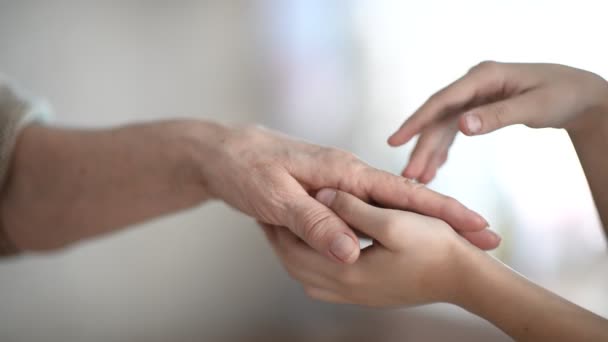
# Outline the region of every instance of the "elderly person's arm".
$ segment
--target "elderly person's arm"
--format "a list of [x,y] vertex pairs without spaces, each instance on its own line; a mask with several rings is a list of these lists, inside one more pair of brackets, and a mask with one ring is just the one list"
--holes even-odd
[[[61,129],[34,124],[23,129],[16,143],[7,181],[3,190],[0,212],[5,233],[14,246],[21,250],[37,251],[55,249],[85,238],[107,233],[132,224],[194,206],[209,197],[195,158],[204,154],[203,144],[194,144],[188,122],[163,122],[165,123],[133,125],[115,129],[93,131]],[[210,141],[213,137],[211,129],[197,132],[206,135]]]
[[135,124],[121,127],[95,130],[69,129],[32,124],[20,131],[11,154],[8,176],[1,193],[0,212],[5,246],[20,250],[38,251],[55,249],[86,238],[108,233],[160,216],[195,206],[207,199],[219,199],[262,222],[286,227],[324,255],[338,262],[353,263],[359,255],[357,239],[350,227],[341,219],[310,196],[323,187],[334,187],[356,195],[360,198],[394,208],[408,209],[442,218],[456,228],[458,232],[482,248],[494,248],[500,240],[486,228],[485,220],[455,200],[391,174],[372,168],[346,152],[294,140],[258,127],[229,127],[201,120],[175,120]]

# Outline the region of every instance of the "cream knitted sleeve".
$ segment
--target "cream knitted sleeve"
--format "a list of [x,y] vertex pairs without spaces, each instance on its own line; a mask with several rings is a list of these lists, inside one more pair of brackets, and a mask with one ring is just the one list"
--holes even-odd
[[[21,129],[34,121],[44,121],[48,119],[50,115],[50,111],[43,101],[36,101],[27,97],[13,86],[4,78],[0,74],[0,191],[2,191],[7,180],[12,154],[18,134]],[[11,254],[15,252],[5,234],[0,221],[0,255]]]

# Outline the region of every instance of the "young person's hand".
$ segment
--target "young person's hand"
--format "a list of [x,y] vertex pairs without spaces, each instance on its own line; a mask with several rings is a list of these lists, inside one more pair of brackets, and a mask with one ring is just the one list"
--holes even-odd
[[263,226],[269,240],[290,275],[303,284],[307,294],[313,298],[336,303],[349,303],[377,307],[392,307],[423,304],[432,302],[451,301],[459,290],[460,278],[460,245],[466,243],[449,225],[442,220],[410,212],[374,207],[347,193],[323,188],[316,197],[319,201],[331,209],[349,225],[360,232],[371,237],[375,240],[373,245],[363,250],[360,259],[352,265],[342,265],[330,263],[285,228],[267,225]]
[[489,62],[483,62],[470,70],[467,74],[430,97],[388,140],[390,145],[397,146],[404,144],[415,136],[420,135],[419,140],[402,175],[427,183],[435,177],[437,170],[447,159],[449,149],[458,131],[470,136],[488,133],[509,125],[523,124],[533,128],[566,128],[571,135],[577,132],[584,134],[596,126],[601,117],[605,123],[608,110],[608,83],[596,74],[582,70],[555,64],[524,64]]
[[302,283],[307,294],[312,298],[327,302],[364,305],[374,307],[395,307],[416,305],[437,302],[445,302],[457,305],[491,322],[517,341],[608,341],[608,321],[532,283],[463,239],[448,225],[441,220],[413,213],[374,207],[347,193],[324,188],[315,197],[330,208],[349,225],[374,239],[374,244],[364,250],[356,263],[350,265],[330,263],[285,228],[262,224],[268,239],[291,276]]

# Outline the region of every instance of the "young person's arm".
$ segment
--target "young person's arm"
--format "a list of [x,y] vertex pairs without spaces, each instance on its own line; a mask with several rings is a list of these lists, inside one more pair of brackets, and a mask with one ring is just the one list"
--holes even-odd
[[337,303],[347,303],[378,307],[392,307],[416,305],[437,302],[445,302],[455,304],[486,319],[518,341],[608,341],[608,321],[534,284],[470,244],[456,233],[443,221],[414,213],[373,207],[346,193],[325,189],[317,193],[317,199],[333,210],[351,226],[374,239],[374,245],[362,251],[360,259],[352,265],[339,265],[328,263],[285,229],[266,225],[265,229],[268,238],[291,276],[302,283],[308,295],[316,299]]
[[608,82],[597,75],[587,71],[556,64],[539,64],[483,62],[472,68],[469,72],[428,99],[389,139],[389,143],[394,146],[402,145],[416,135],[420,135],[407,167],[403,172],[405,176],[427,182],[434,178],[438,168],[445,162],[450,145],[459,131],[470,136],[486,134],[510,125],[523,124],[533,128],[564,128],[569,133],[583,167],[605,230],[608,235],[608,143]]
[[584,171],[606,235],[608,238],[608,85],[604,99],[605,106],[598,110],[597,115],[589,119],[585,126],[580,127],[578,130],[571,130],[568,132]]
[[474,248],[461,244],[460,258],[461,270],[460,281],[463,285],[459,293],[452,298],[451,303],[456,304],[473,313],[488,320],[518,341],[608,341],[608,321],[531,282],[492,257]]

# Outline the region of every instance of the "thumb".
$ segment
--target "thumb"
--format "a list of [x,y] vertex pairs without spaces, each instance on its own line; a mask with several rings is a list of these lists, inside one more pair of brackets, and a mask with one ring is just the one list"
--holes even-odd
[[366,203],[355,196],[348,193],[328,188],[325,188],[318,192],[316,198],[336,213],[350,225],[371,238],[378,241],[384,246],[389,248],[396,247],[395,243],[389,236],[387,222],[392,219],[391,215],[392,211],[375,207]]
[[292,203],[290,224],[288,227],[297,235],[313,248],[318,251],[332,258],[345,263],[354,263],[357,259],[360,252],[358,240],[355,234],[344,221],[339,218],[334,212],[310,196],[304,195],[297,198]]
[[460,119],[459,125],[462,132],[468,136],[486,134],[504,127],[517,124],[526,124],[531,120],[533,115],[537,115],[538,98],[535,100],[533,95],[529,94],[526,94],[515,97],[479,106],[465,113]]

